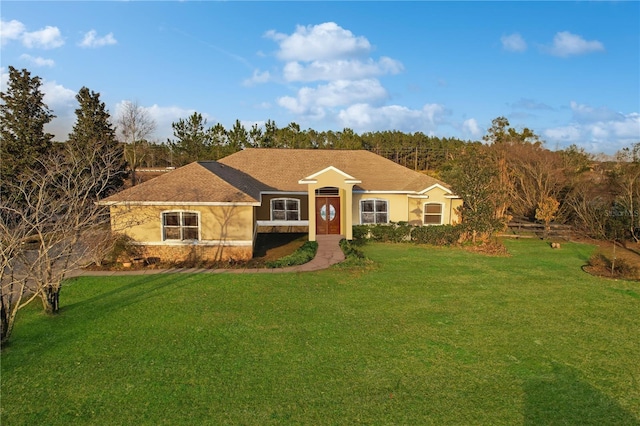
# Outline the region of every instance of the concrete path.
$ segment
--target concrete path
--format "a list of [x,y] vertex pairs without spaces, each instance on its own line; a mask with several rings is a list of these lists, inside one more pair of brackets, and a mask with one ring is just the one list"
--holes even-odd
[[318,248],[315,258],[306,264],[282,268],[231,268],[225,269],[185,268],[151,269],[107,271],[75,270],[68,274],[66,278],[71,278],[85,276],[114,276],[168,274],[177,273],[202,273],[217,274],[226,273],[230,274],[247,273],[280,273],[303,272],[315,271],[325,269],[344,260],[344,255],[339,245],[339,241],[344,237],[340,235],[318,235],[316,239],[318,243]]

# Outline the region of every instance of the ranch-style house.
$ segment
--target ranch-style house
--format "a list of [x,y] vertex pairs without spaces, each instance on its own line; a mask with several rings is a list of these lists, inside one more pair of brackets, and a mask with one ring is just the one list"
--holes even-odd
[[145,250],[145,256],[178,261],[194,254],[203,260],[251,259],[257,234],[269,232],[306,232],[312,242],[320,234],[339,234],[351,240],[353,224],[381,224],[404,221],[414,225],[454,224],[459,220],[455,209],[463,203],[445,183],[427,175],[409,169],[366,150],[272,149],[248,148],[216,161],[202,161],[189,164],[108,197],[99,203],[110,207],[112,230],[126,234]]

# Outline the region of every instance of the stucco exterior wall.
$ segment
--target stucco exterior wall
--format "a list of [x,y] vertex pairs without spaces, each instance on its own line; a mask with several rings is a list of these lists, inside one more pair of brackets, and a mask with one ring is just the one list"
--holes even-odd
[[[146,257],[157,257],[163,260],[185,260],[197,253],[204,260],[248,259],[252,257],[254,237],[253,232],[255,227],[253,206],[208,206],[196,205],[174,206],[139,206],[134,205],[122,206],[116,206],[110,207],[112,230],[129,236],[139,245],[143,245]],[[198,212],[200,221],[200,238],[196,241],[162,241],[162,213],[168,211],[181,211]]]
[[388,201],[389,219],[390,222],[407,222],[412,225],[417,226],[423,225],[424,203],[438,203],[442,205],[442,224],[454,224],[460,222],[456,211],[456,207],[462,204],[462,200],[449,198],[449,193],[438,187],[435,187],[426,193],[421,195],[414,195],[391,193],[356,193],[353,195],[352,216],[353,224],[361,224],[360,201],[374,199]]
[[361,224],[361,212],[360,201],[365,200],[386,200],[388,203],[388,210],[389,221],[394,222],[408,221],[409,215],[407,209],[407,194],[381,193],[353,193],[352,218],[353,224]]
[[139,242],[162,242],[162,212],[173,211],[183,211],[198,212],[200,216],[200,241],[252,241],[254,224],[252,206],[208,206],[187,205],[183,206],[111,206],[111,217],[112,229],[117,232],[122,232]]
[[464,200],[460,199],[452,199],[451,201],[452,205],[451,216],[451,224],[457,224],[461,222],[461,218],[458,212],[458,207],[462,206]]

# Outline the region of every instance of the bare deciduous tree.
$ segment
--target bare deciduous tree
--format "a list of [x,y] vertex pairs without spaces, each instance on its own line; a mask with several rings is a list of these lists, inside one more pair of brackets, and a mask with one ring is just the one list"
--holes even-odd
[[25,247],[28,240],[28,228],[24,226],[16,226],[16,217],[4,211],[0,215],[0,315],[0,341],[4,343],[11,333],[17,312],[37,297],[37,293],[27,291],[27,276],[16,269],[19,263],[18,255]]
[[121,153],[116,149],[98,152],[93,155],[79,155],[69,147],[65,147],[39,159],[36,166],[23,172],[20,180],[3,183],[14,197],[4,199],[0,207],[0,241],[2,245],[2,255],[0,265],[2,340],[9,338],[17,311],[35,298],[39,297],[46,312],[55,314],[59,309],[59,298],[62,282],[68,274],[86,260],[88,253],[96,247],[83,243],[82,238],[85,233],[104,226],[109,220],[107,207],[96,205],[95,194],[105,193],[103,186],[109,185],[115,173],[121,173]]
[[529,217],[535,217],[537,209],[551,198],[557,199],[565,185],[566,180],[561,156],[540,146],[530,145],[523,145],[515,149],[509,161],[513,176],[515,191],[512,203],[512,210],[517,214]]
[[640,143],[636,143],[631,149],[626,148],[617,153],[615,166],[610,174],[612,189],[617,196],[616,200],[619,206],[620,213],[623,217],[623,221],[631,238],[636,242],[640,242]]
[[133,186],[137,183],[135,171],[140,165],[144,158],[144,146],[147,142],[147,139],[156,131],[156,122],[150,116],[147,111],[136,102],[125,101],[119,114],[117,120],[117,130],[122,142],[126,143],[125,156],[131,171],[131,177]]

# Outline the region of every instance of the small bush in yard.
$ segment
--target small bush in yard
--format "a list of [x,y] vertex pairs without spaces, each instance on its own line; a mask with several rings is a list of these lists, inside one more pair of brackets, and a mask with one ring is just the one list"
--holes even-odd
[[353,258],[362,259],[365,257],[364,254],[357,246],[358,245],[353,242],[345,239],[340,240],[340,246],[346,258]]
[[[342,239],[339,244],[341,249],[345,256],[345,260],[339,265],[342,267],[365,266],[371,264],[371,260],[367,258],[360,248],[363,244],[363,242],[359,242],[355,239],[350,241],[345,239]],[[363,239],[362,241],[367,241]]]
[[410,240],[412,227],[406,222],[373,225],[369,227],[371,238],[372,240],[380,242],[392,242],[397,243]]
[[370,236],[370,227],[367,225],[354,225],[352,228],[352,239],[351,244],[362,245],[366,243]]
[[453,245],[458,243],[464,231],[463,227],[460,225],[439,225],[435,226],[423,226],[414,228],[412,234],[412,241],[419,244],[442,245]]

